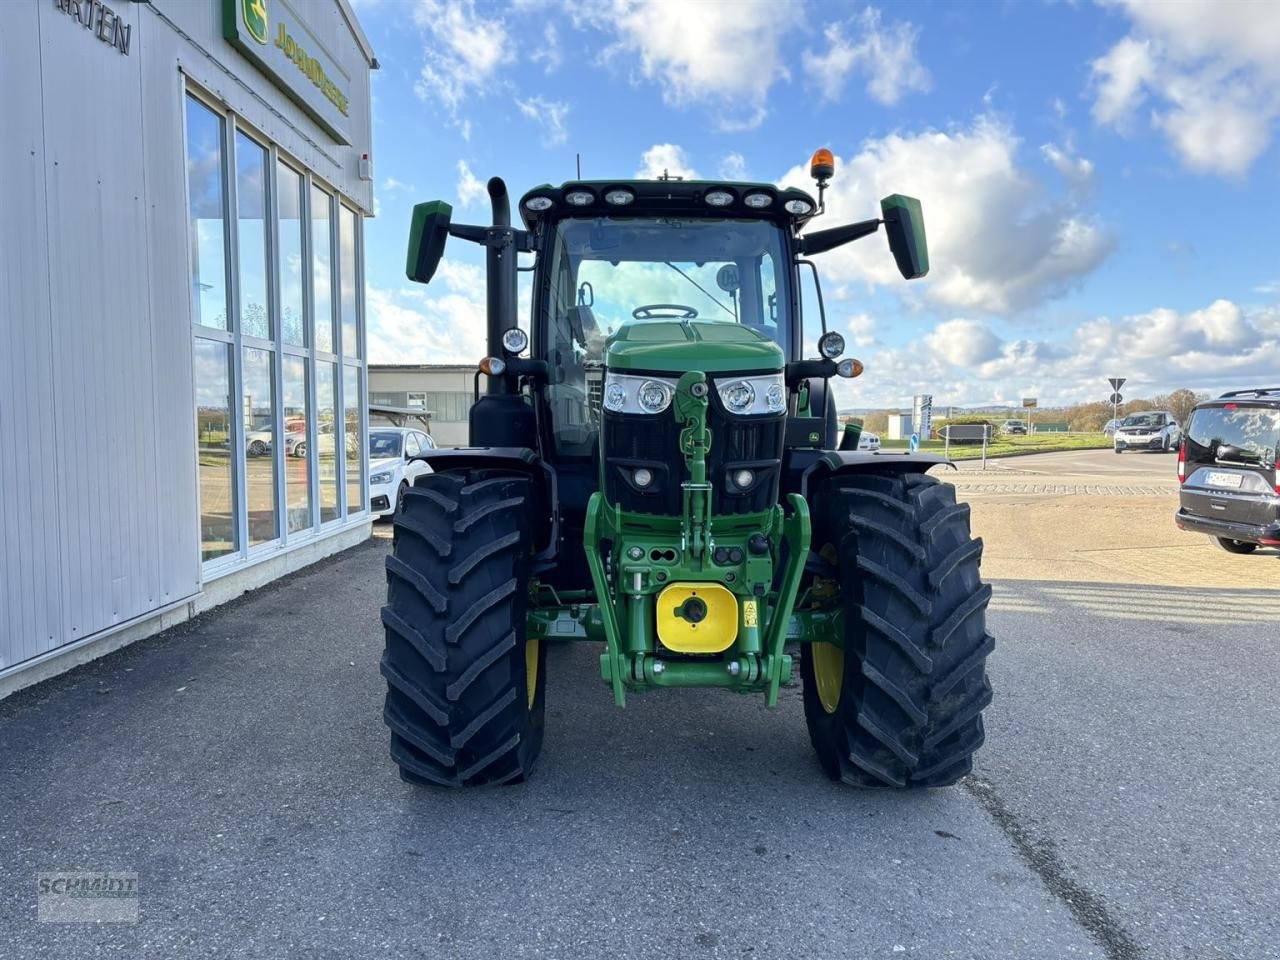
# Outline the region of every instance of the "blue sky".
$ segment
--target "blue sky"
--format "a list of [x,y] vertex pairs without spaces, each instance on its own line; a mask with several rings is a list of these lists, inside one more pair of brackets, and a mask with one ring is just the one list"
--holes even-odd
[[361,0],[356,8],[383,68],[374,76],[374,155],[379,215],[366,223],[370,355],[373,362],[476,361],[483,351],[483,281],[479,248],[455,241],[436,280],[428,287],[409,285],[402,274],[409,213],[414,202],[442,197],[455,205],[455,219],[485,221],[484,179],[501,174],[516,196],[535,183],[571,179],[579,152],[585,178],[611,178],[660,171],[809,185],[805,169],[812,149],[829,146],[839,159],[823,225],[875,216],[879,196],[898,191],[922,198],[931,245],[931,277],[909,284],[898,279],[883,240],[875,236],[821,258],[830,318],[868,368],[859,382],[841,384],[845,404],[898,406],[917,392],[933,392],[938,403],[978,404],[1037,394],[1043,404],[1102,398],[1107,375],[1129,376],[1133,396],[1188,386],[1201,391],[1275,380],[1280,373],[1280,147],[1280,3],[1199,2],[886,4],[600,0],[590,3]]

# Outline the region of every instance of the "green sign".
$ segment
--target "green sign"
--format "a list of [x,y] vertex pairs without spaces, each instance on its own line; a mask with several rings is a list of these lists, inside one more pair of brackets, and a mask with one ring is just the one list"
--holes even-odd
[[223,36],[287,94],[339,144],[351,143],[349,132],[350,78],[314,36],[285,0],[223,0]]

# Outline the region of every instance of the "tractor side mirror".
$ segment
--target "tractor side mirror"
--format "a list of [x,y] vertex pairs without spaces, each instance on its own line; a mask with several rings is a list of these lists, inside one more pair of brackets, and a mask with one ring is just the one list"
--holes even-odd
[[927,246],[921,203],[918,199],[896,194],[884,198],[881,202],[882,216],[885,224],[889,245],[902,276],[906,279],[917,279],[925,276],[929,269]]
[[406,264],[406,273],[409,280],[425,284],[431,280],[442,257],[450,226],[452,209],[445,201],[430,201],[415,205],[413,209]]

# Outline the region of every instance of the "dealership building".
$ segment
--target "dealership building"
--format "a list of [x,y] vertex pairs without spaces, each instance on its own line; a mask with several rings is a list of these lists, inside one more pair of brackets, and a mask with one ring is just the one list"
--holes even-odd
[[7,507],[0,519],[0,696],[151,633],[370,536],[363,436],[367,423],[362,227],[372,210],[370,71],[378,65],[347,0],[9,0],[0,39],[0,348],[0,492]]

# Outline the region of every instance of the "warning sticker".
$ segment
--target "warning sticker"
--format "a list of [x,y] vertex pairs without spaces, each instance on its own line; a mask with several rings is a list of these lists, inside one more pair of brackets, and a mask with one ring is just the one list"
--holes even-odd
[[757,607],[757,601],[751,599],[743,601],[743,620],[744,626],[751,627],[756,627],[758,624]]

